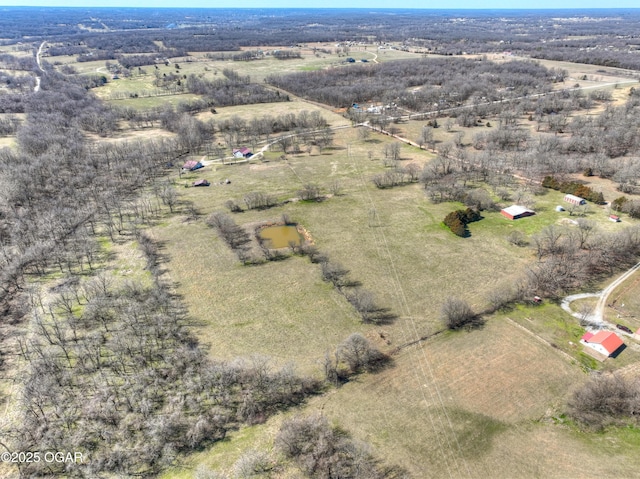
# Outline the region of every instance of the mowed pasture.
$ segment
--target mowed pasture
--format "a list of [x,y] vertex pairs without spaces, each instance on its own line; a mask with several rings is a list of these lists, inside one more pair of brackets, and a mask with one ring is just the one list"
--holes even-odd
[[[540,428],[552,427],[537,423],[541,419],[554,414],[569,390],[584,379],[584,375],[563,358],[512,325],[499,319],[490,319],[483,329],[442,335],[407,349],[395,356],[395,367],[374,376],[363,377],[355,383],[348,385],[309,406],[319,408],[359,438],[368,442],[389,461],[405,465],[413,477],[534,477],[539,460],[560,444],[553,440],[551,449],[530,444]],[[514,452],[516,445],[529,451],[529,458],[507,459],[507,455]],[[501,461],[496,461],[494,456],[503,456]]]

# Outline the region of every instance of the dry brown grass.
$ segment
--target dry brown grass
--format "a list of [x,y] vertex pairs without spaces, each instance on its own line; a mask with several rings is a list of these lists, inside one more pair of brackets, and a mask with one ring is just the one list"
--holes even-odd
[[216,108],[217,113],[204,112],[197,115],[198,119],[219,121],[226,120],[234,116],[238,116],[248,122],[254,118],[269,115],[275,117],[290,113],[297,114],[304,110],[310,112],[318,110],[330,126],[346,125],[350,122],[342,116],[334,113],[330,109],[318,106],[316,104],[294,97],[292,101],[284,102],[244,105],[229,107],[222,107]]
[[16,146],[16,141],[15,137],[1,137],[0,140],[0,148],[8,147],[9,148],[15,148]]
[[[623,324],[635,331],[640,327],[640,274],[635,273],[622,284],[612,292],[605,308],[605,317],[607,321]],[[633,340],[627,341],[626,335],[624,338],[626,343]]]
[[[536,424],[536,420],[558,413],[559,406],[570,388],[584,380],[585,376],[561,356],[509,323],[493,319],[481,330],[442,336],[406,350],[394,358],[396,363],[394,368],[374,376],[367,376],[313,402],[311,406],[319,409],[354,433],[356,437],[371,443],[388,461],[405,465],[415,477],[536,477],[541,459],[572,437],[565,431],[559,431],[552,425]],[[565,473],[580,462],[573,453],[568,467],[548,461],[539,471],[561,477],[574,477]],[[540,435],[557,436],[545,444],[539,442]],[[518,459],[509,456],[521,447]]]

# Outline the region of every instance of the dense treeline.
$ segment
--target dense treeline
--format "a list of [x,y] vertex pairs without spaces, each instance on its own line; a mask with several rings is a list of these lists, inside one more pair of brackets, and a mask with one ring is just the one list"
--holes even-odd
[[602,192],[597,192],[583,184],[573,181],[567,181],[563,182],[558,180],[552,176],[546,176],[542,182],[542,186],[577,196],[597,204],[605,204],[604,198]]
[[[474,97],[481,101],[493,101],[512,96],[520,96],[536,92],[548,91],[558,74],[532,62],[514,61],[501,64],[485,61],[458,59],[431,58],[407,62],[396,61],[377,65],[355,65],[351,67],[267,77],[269,83],[303,97],[338,107],[347,107],[355,103],[372,102],[396,103],[400,106],[416,111],[439,110],[458,105]],[[475,79],[470,83],[469,78]]]
[[[152,15],[145,9],[92,9],[88,10],[11,8],[5,9],[0,25],[3,36],[13,43],[26,36],[33,39],[59,37],[62,50],[86,42],[90,48],[121,53],[147,53],[159,51],[160,45],[182,51],[237,51],[240,47],[292,45],[314,42],[403,42],[400,48],[428,54],[460,55],[464,53],[511,52],[537,57],[638,69],[637,11],[620,9],[549,11],[500,11],[498,19],[493,11],[469,10],[452,14],[446,11],[414,10],[396,10],[392,16],[386,11],[369,10],[367,16],[356,10],[322,10],[288,9],[274,10],[195,9],[191,10],[171,9],[154,10]],[[457,21],[462,14],[468,21]],[[86,53],[76,49],[73,55]]]
[[601,232],[591,221],[579,219],[575,228],[565,228],[552,225],[530,238],[538,261],[527,270],[526,282],[531,291],[542,296],[558,297],[569,291],[580,288],[599,278],[610,276],[616,271],[635,264],[640,253],[640,230],[636,225],[620,231],[609,233]]
[[17,56],[5,53],[1,53],[0,56],[0,68],[11,70],[24,70],[29,71],[33,70],[37,67],[36,62],[34,57]]
[[[638,57],[638,46],[630,43],[627,39],[611,38],[607,39],[606,45],[601,37],[597,41],[591,40],[587,46],[583,46],[582,42],[579,43],[574,41],[571,47],[551,45],[551,48],[538,49],[528,52],[532,58],[581,63],[636,70],[640,70],[640,60]],[[615,43],[615,48],[610,44]]]
[[230,70],[225,70],[226,79],[208,80],[192,74],[188,76],[185,82],[185,88],[188,92],[205,96],[211,99],[214,104],[218,106],[227,106],[247,104],[289,101],[288,95],[281,95],[279,91],[274,91],[263,86],[254,83],[250,83],[250,79],[236,74]]
[[2,250],[0,302],[13,299],[13,294],[24,288],[24,274],[42,274],[54,266],[64,270],[72,270],[95,263],[96,247],[91,232],[101,224],[111,233],[122,226],[115,227],[113,213],[120,210],[119,223],[127,222],[124,204],[139,187],[157,178],[161,172],[157,169],[179,153],[179,146],[171,140],[153,141],[138,143],[88,146],[82,130],[107,134],[113,129],[117,117],[93,98],[85,88],[54,74],[47,74],[42,81],[42,90],[23,98],[21,105],[28,119],[17,131],[18,152],[6,148],[0,151],[1,174],[0,203],[0,235]]

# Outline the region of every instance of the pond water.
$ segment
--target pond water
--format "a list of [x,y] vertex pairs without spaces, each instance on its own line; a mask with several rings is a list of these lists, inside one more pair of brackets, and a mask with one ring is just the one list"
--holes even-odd
[[259,232],[259,237],[265,244],[265,246],[271,249],[275,249],[289,247],[289,245],[292,241],[295,245],[300,245],[302,240],[301,236],[298,232],[296,226],[288,225],[282,225],[280,226],[272,226],[264,228]]

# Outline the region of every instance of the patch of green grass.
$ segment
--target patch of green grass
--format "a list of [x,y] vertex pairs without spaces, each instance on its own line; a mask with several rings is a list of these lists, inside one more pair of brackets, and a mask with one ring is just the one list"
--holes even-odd
[[465,457],[472,458],[478,458],[487,454],[490,450],[495,437],[505,431],[509,426],[502,422],[481,414],[474,413],[457,408],[453,408],[448,411],[449,418],[453,421],[459,429],[456,434],[457,442],[461,452]]
[[244,452],[254,449],[269,451],[278,427],[282,420],[282,415],[270,419],[264,424],[249,426],[244,426],[236,430],[228,432],[224,440],[216,442],[213,446],[203,451],[191,454],[179,466],[168,469],[161,475],[159,479],[193,479],[195,470],[200,466],[216,472],[230,472],[235,462],[241,457]]
[[600,369],[601,363],[596,360],[592,357],[581,351],[577,353],[578,360],[583,370],[588,371],[592,371]]

